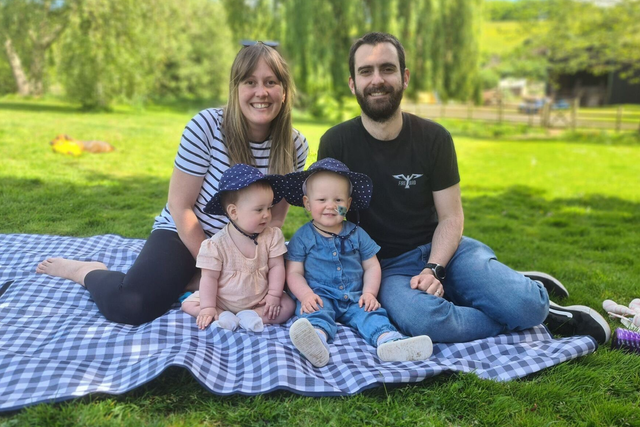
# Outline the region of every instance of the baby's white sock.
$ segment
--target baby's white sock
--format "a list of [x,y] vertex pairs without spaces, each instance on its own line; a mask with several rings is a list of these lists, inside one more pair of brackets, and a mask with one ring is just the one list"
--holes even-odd
[[240,327],[247,330],[255,332],[262,332],[264,329],[263,321],[262,320],[258,313],[253,310],[244,310],[237,313],[236,315],[239,320]]
[[212,325],[231,331],[235,331],[240,323],[240,319],[230,311],[223,311],[219,316],[218,320],[212,323]]
[[384,333],[379,336],[377,342],[377,346],[379,346],[387,342],[402,339],[407,337],[405,336],[400,333],[396,331],[390,331]]

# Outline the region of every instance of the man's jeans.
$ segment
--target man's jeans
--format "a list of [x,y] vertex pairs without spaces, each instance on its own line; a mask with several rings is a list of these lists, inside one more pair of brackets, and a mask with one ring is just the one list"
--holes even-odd
[[549,308],[549,298],[546,290],[541,284],[526,277],[497,261],[496,255],[488,246],[471,238],[463,237],[458,248],[446,268],[446,277],[442,282],[445,292],[444,299],[410,288],[410,280],[424,269],[430,254],[431,244],[424,245],[397,257],[381,260],[382,278],[379,300],[393,322],[404,335],[429,335],[434,342],[464,342],[494,336],[502,333],[527,329],[539,324],[546,318]]

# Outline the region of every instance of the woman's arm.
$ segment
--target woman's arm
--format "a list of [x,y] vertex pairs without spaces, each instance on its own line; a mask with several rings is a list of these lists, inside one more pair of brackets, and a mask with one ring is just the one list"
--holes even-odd
[[283,198],[280,202],[273,206],[271,210],[272,217],[269,226],[272,227],[282,228],[288,212],[289,207],[289,203]]
[[196,260],[202,242],[207,238],[200,223],[193,209],[194,206],[204,181],[204,176],[193,176],[174,168],[169,187],[168,204],[170,213],[176,225],[179,237]]

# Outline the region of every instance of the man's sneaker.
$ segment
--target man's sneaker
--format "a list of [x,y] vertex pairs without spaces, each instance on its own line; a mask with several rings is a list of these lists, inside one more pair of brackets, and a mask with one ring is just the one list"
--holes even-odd
[[598,344],[603,344],[610,340],[611,330],[607,321],[598,313],[594,310],[586,306],[578,305],[563,307],[558,305],[553,302],[550,302],[549,314],[543,323],[548,327],[551,333],[563,336],[588,335],[594,338]]
[[568,290],[564,287],[560,281],[554,277],[548,274],[540,272],[534,271],[527,272],[518,272],[521,274],[533,280],[538,281],[543,284],[547,291],[549,295],[554,297],[563,299],[569,296]]

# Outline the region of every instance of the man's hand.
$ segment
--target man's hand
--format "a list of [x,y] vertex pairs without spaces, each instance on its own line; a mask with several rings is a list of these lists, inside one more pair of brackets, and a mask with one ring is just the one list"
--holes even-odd
[[433,274],[431,270],[425,268],[420,274],[411,278],[410,283],[410,287],[413,289],[417,289],[438,297],[442,297],[444,295],[444,291],[443,287],[441,283]]
[[359,302],[359,307],[364,307],[365,311],[369,312],[374,311],[381,307],[381,305],[375,296],[372,293],[366,292],[361,295]]
[[307,294],[300,300],[301,304],[301,312],[310,314],[316,311],[321,307],[323,307],[323,302],[321,298],[316,294],[312,292]]
[[197,326],[202,330],[209,326],[214,320],[218,320],[219,315],[215,307],[210,307],[201,309],[196,319]]
[[280,314],[281,306],[280,307],[281,298],[277,297],[267,294],[265,298],[258,305],[264,304],[265,305],[263,313],[268,319],[272,320],[276,318]]

